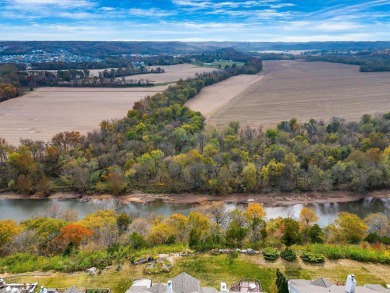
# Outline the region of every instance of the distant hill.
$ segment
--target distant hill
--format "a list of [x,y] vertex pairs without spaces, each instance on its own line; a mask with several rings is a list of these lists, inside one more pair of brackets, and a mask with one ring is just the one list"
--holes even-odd
[[336,41],[338,42],[219,42],[185,43],[188,45],[199,48],[209,49],[226,48],[231,47],[239,51],[249,51],[272,50],[342,50],[340,49],[349,50],[377,50],[390,49],[390,41],[366,42],[342,42]]
[[343,50],[371,50],[386,49],[390,48],[390,42],[312,42],[302,43],[292,42],[288,43],[282,42],[113,42],[91,41],[71,41],[67,42],[61,41],[24,41],[20,42],[12,41],[0,41],[0,55],[16,55],[31,54],[37,50],[43,50],[47,52],[57,52],[60,50],[65,50],[73,54],[94,57],[102,57],[110,55],[131,54],[145,54],[149,55],[176,54],[188,54],[209,52],[224,48],[231,48],[243,52],[266,50]]
[[65,50],[72,54],[88,56],[101,57],[109,55],[130,54],[137,54],[158,55],[165,54],[188,53],[192,53],[197,51],[197,49],[190,45],[180,42],[104,42],[98,41],[94,42],[88,41],[71,41],[67,42],[61,41],[35,41],[26,41],[22,42],[0,42],[0,54],[4,55],[19,54],[30,54],[37,50],[43,50],[47,52],[57,52],[60,50]]

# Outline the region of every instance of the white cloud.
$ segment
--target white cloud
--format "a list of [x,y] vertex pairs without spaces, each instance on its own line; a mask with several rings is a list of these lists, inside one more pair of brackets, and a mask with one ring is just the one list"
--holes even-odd
[[[208,22],[199,23],[193,22],[173,22],[139,23],[128,21],[117,23],[113,21],[102,21],[98,27],[92,20],[89,24],[80,21],[70,24],[46,25],[38,23],[18,26],[0,24],[1,39],[6,40],[97,40],[113,41],[115,40],[162,41],[170,40],[175,41],[287,41],[299,42],[310,41],[365,41],[390,40],[390,23],[374,24],[360,28],[357,33],[353,28],[354,24],[340,24],[327,31],[329,24],[325,23],[303,22],[294,22],[289,27],[286,23],[269,25],[240,23],[234,22],[230,23]],[[347,30],[340,30],[341,25]],[[318,27],[322,27],[323,31],[319,31]],[[312,27],[313,29],[303,29]]]
[[135,16],[155,17],[159,17],[170,16],[177,14],[175,11],[166,11],[154,8],[148,9],[141,9],[133,8],[128,10],[129,14]]
[[7,0],[8,4],[21,7],[24,6],[45,6],[50,5],[63,7],[72,8],[87,7],[91,7],[95,5],[95,4],[89,1],[85,0],[11,0],[13,1]]

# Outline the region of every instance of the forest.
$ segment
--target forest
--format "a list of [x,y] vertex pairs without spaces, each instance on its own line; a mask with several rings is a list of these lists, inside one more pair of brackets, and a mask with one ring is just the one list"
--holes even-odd
[[124,118],[117,121],[102,121],[99,130],[84,136],[77,132],[66,132],[55,135],[50,143],[22,139],[19,147],[10,146],[5,140],[0,140],[0,191],[47,195],[54,192],[69,191],[90,194],[109,193],[115,195],[134,191],[176,193],[185,192],[219,194],[281,191],[290,192],[346,190],[359,192],[388,188],[390,183],[389,140],[390,114],[373,116],[365,114],[359,122],[348,122],[341,118],[334,118],[328,123],[313,119],[303,123],[295,119],[280,122],[274,129],[252,129],[233,122],[225,129],[221,130],[205,127],[205,117],[183,106],[186,101],[200,92],[202,88],[237,74],[259,72],[263,66],[261,60],[254,57],[243,66],[228,66],[223,70],[198,76],[171,86],[165,91],[137,102]]
[[356,52],[358,53],[340,54],[329,52],[324,52],[321,56],[313,55],[309,52],[307,57],[305,55],[304,60],[309,62],[318,61],[331,62],[347,64],[358,65],[360,66],[360,72],[381,72],[390,71],[390,52],[387,48],[387,50],[377,50],[371,51],[371,50]]
[[130,64],[143,62],[148,66],[152,66],[173,65],[180,64],[191,61],[188,57],[175,57],[167,55],[149,56],[126,56],[120,55],[118,56],[107,56],[103,58],[99,61],[81,62],[64,62],[60,61],[56,62],[35,62],[31,63],[31,68],[34,70],[71,70],[76,68],[79,69],[96,69],[117,68],[121,67],[124,68],[129,66]]
[[235,254],[237,248],[252,248],[245,253],[254,254],[258,249],[266,260],[275,260],[280,257],[288,261],[295,261],[298,256],[308,263],[320,263],[330,259],[350,259],[363,262],[390,264],[390,256],[385,252],[390,242],[390,220],[384,213],[369,214],[364,220],[351,213],[341,212],[335,222],[323,228],[317,224],[318,217],[312,208],[303,208],[298,219],[286,218],[266,219],[266,213],[259,203],[251,203],[245,208],[236,208],[228,212],[223,202],[213,202],[197,206],[186,216],[182,214],[173,214],[167,217],[156,214],[150,214],[146,217],[132,217],[125,213],[119,214],[112,210],[98,210],[79,220],[77,214],[71,210],[65,210],[54,204],[48,207],[46,214],[41,217],[33,218],[18,223],[11,220],[0,220],[0,273],[5,266],[7,272],[17,273],[40,270],[53,270],[67,272],[84,270],[92,266],[100,268],[127,261],[135,261],[150,248],[162,246],[168,251],[172,249],[187,249],[214,254]]

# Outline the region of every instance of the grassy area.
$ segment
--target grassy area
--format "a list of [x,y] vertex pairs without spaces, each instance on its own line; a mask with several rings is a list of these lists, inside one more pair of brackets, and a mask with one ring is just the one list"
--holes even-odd
[[[290,278],[314,279],[322,276],[334,282],[344,281],[348,273],[354,273],[359,284],[370,283],[377,283],[384,284],[390,282],[390,267],[385,265],[358,262],[350,260],[327,260],[324,264],[312,265],[304,263],[300,260],[289,262],[279,259],[273,262],[265,261],[261,255],[253,256],[242,255],[233,260],[226,255],[212,256],[206,254],[176,259],[174,269],[169,273],[150,276],[154,282],[164,282],[182,272],[186,272],[201,280],[202,286],[212,286],[219,289],[220,282],[227,282],[228,286],[242,278],[260,278],[264,290],[268,292],[274,292],[274,284],[277,267]],[[39,276],[32,274],[25,275],[5,276],[7,282],[33,282],[37,281],[43,286],[61,288],[73,286],[94,288],[110,287],[114,293],[123,293],[131,284],[133,279],[144,276],[143,271],[144,265],[134,266],[127,263],[118,270],[116,265],[104,270],[99,275],[91,276],[83,272],[69,274],[61,273],[53,273],[46,276]]]
[[2,258],[0,258],[0,274],[4,272],[15,273],[13,274],[35,271],[48,272],[46,271],[71,272],[81,271],[91,267],[104,268],[112,264],[122,263],[146,256],[154,257],[159,254],[179,252],[186,251],[188,247],[183,244],[179,243],[172,245],[163,245],[135,251],[130,249],[126,249],[108,252],[109,251],[83,251],[67,256],[58,255],[49,257],[33,255],[34,254],[22,253],[16,254]]
[[362,262],[370,262],[386,264],[390,265],[390,251],[383,249],[375,249],[369,246],[363,247],[360,245],[350,245],[342,246],[338,245],[320,244],[312,244],[304,246],[295,246],[293,250],[297,250],[310,251],[319,254],[323,254],[326,258],[331,259],[350,259]]

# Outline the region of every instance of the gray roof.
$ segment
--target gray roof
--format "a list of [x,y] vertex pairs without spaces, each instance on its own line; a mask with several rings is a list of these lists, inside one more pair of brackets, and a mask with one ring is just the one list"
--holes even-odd
[[69,288],[68,288],[63,292],[66,293],[83,293],[83,291],[79,290],[77,287],[73,286]]
[[385,288],[382,286],[378,284],[366,284],[365,287],[367,287],[369,289],[379,292],[390,292],[390,290]]
[[[313,285],[311,281],[299,279],[289,280],[289,287],[294,289],[295,292],[304,293],[345,293],[344,286],[338,286],[333,284],[328,287],[323,286],[325,282],[318,281],[319,285]],[[390,290],[386,289],[379,285],[367,285],[363,286],[356,286],[355,293],[375,293],[379,292],[386,293],[390,293]],[[318,280],[313,282],[317,283]]]
[[131,292],[141,292],[148,291],[148,290],[147,286],[131,286],[130,288]]
[[[143,286],[132,286],[125,292],[128,293],[166,293],[167,291],[167,287],[165,284],[159,283],[157,283],[152,286],[153,287],[147,288]],[[176,293],[173,289],[172,292],[172,293]]]
[[156,293],[165,293],[167,289],[167,286],[161,283],[158,283],[154,285],[148,289],[149,292]]
[[330,287],[330,286],[334,285],[333,283],[326,279],[321,277],[321,278],[318,279],[311,282],[309,283],[312,285],[318,286],[326,288]]
[[[200,283],[197,279],[186,273],[181,273],[181,274],[172,279],[172,293],[216,293],[220,292],[216,289],[211,287],[200,287]],[[146,288],[142,286],[131,286],[125,293],[167,293],[167,285],[162,283],[157,283],[150,287],[151,288]]]
[[172,279],[172,289],[177,293],[191,293],[196,292],[201,290],[199,280],[184,272]]

